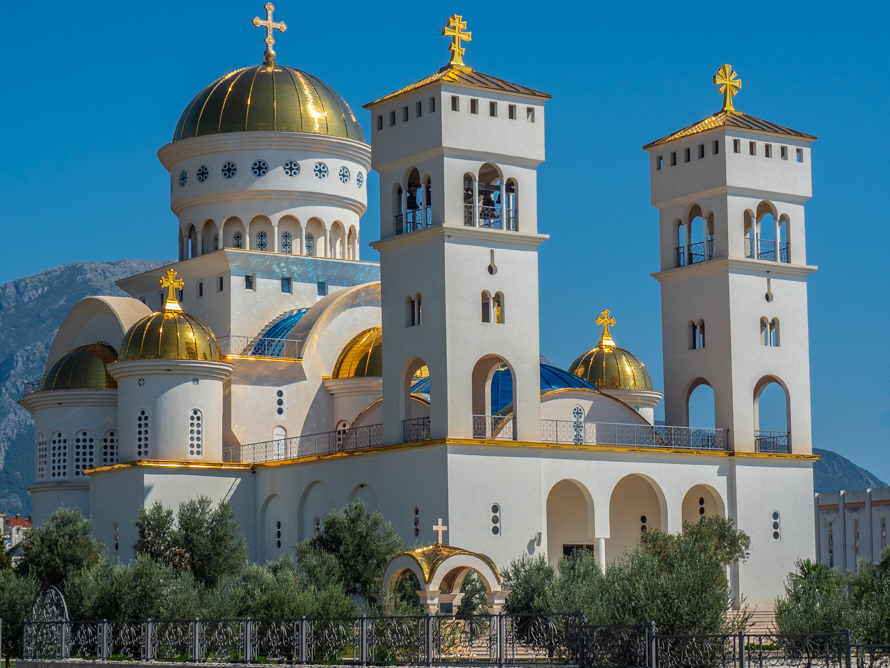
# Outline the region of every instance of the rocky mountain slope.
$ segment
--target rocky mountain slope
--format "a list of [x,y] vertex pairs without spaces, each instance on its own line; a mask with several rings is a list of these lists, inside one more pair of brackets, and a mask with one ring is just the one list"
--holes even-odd
[[842,490],[855,490],[867,488],[880,488],[889,486],[886,482],[880,480],[873,474],[833,451],[818,449],[814,449],[814,453],[820,455],[821,459],[814,468],[814,484],[816,493],[827,492],[834,492]]
[[82,298],[94,295],[125,295],[113,284],[116,280],[167,264],[172,261],[121,260],[114,262],[85,262],[59,266],[0,286],[0,510],[9,513],[30,514],[31,502],[27,488],[33,481],[34,452],[32,415],[16,403],[21,397],[24,382],[41,377],[54,335],[70,309]]

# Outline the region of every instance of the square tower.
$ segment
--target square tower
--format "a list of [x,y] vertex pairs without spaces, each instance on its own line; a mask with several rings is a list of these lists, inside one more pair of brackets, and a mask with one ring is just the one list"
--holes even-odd
[[[702,383],[714,389],[716,427],[728,429],[734,451],[811,453],[811,428],[807,302],[807,278],[816,268],[807,264],[804,203],[812,197],[810,144],[817,138],[734,110],[731,101],[741,82],[727,65],[714,78],[724,94],[724,108],[714,115],[645,146],[650,155],[651,203],[659,210],[660,271],[652,275],[661,283],[666,424],[689,425],[690,394]],[[763,389],[775,381],[784,390],[787,427],[779,432],[760,430],[757,406]]]
[[[540,440],[540,386],[538,312],[538,247],[547,237],[537,233],[536,168],[544,159],[544,104],[549,95],[471,70],[457,58],[436,74],[366,105],[372,116],[372,167],[380,174],[381,236],[373,245],[380,253],[382,293],[384,438],[387,443],[435,438],[491,437],[507,428],[520,440]],[[493,373],[504,364],[510,369],[513,385],[512,421],[491,416],[490,384]],[[425,366],[429,374],[429,418],[412,397],[412,381]]]

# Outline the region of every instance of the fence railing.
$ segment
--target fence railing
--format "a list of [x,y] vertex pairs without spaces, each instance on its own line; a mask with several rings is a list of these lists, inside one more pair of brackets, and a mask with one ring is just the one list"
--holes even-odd
[[257,336],[251,337],[230,335],[217,338],[222,356],[247,357],[281,358],[288,359],[300,359],[302,355],[302,341],[298,340],[271,338]]
[[709,240],[678,247],[675,248],[676,258],[675,266],[678,267],[699,263],[715,258],[715,247],[714,238]]
[[750,258],[771,261],[777,261],[783,263],[790,263],[790,242],[777,242],[773,240],[755,239],[745,236],[745,257]]
[[140,661],[234,663],[325,664],[367,666],[546,666],[573,668],[625,667],[630,668],[764,668],[771,666],[826,668],[885,668],[890,666],[890,645],[858,645],[849,631],[818,634],[763,634],[661,635],[654,623],[607,626],[587,625],[583,614],[503,614],[460,616],[385,616],[318,619],[266,619],[50,622],[24,622],[24,661]]
[[791,453],[791,432],[763,431],[755,431],[755,451],[767,453]]
[[595,423],[566,420],[541,420],[541,440],[545,442],[581,444],[671,448],[703,450],[728,450],[728,430],[637,424]]
[[228,447],[223,449],[223,461],[230,463],[245,463],[250,464],[293,459],[303,457],[338,453],[383,445],[383,424],[376,424],[316,434],[298,436],[250,444]]
[[473,439],[497,439],[514,440],[513,416],[481,415],[473,415]]
[[403,420],[403,441],[407,443],[420,441],[429,440],[431,432],[430,425],[430,417],[422,417],[407,420]]

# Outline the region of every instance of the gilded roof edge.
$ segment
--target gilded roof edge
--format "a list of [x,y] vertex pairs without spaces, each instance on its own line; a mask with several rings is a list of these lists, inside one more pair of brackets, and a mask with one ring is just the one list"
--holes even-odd
[[776,124],[735,110],[729,111],[722,110],[700,121],[643,146],[644,151],[659,145],[721,127],[729,127],[764,132],[811,141],[815,141],[817,137]]
[[493,560],[485,554],[443,544],[436,544],[399,553],[392,558],[393,560],[401,556],[411,557],[418,565],[424,574],[425,584],[429,584],[439,568],[445,561],[454,556],[465,555],[475,557],[483,561],[491,568],[497,579],[497,583],[501,585],[500,574]]

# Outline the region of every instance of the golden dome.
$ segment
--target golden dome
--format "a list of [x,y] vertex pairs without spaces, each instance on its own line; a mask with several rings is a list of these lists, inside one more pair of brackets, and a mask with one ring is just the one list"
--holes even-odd
[[75,348],[61,356],[56,360],[42,378],[38,391],[78,389],[117,389],[117,383],[107,370],[107,365],[117,361],[117,354],[113,347],[103,341]]
[[343,349],[335,365],[332,378],[336,379],[366,377],[382,377],[382,327],[373,327],[362,332],[353,338]]
[[603,326],[603,332],[600,340],[594,348],[578,357],[569,367],[568,371],[591,383],[600,390],[653,390],[652,381],[644,364],[633,354],[617,347],[610,334],[609,326],[615,324],[615,319],[609,317],[610,312],[605,309],[595,321]]
[[335,136],[364,142],[365,138],[360,126],[349,106],[331,87],[315,77],[294,68],[265,64],[234,71],[213,82],[198,94],[185,109],[176,127],[172,141],[213,134],[246,131],[276,131],[312,133]]
[[183,287],[182,279],[176,279],[176,271],[168,270],[165,278],[159,279],[159,284],[169,290],[163,310],[144,317],[132,326],[125,335],[121,344],[120,361],[149,359],[195,360],[219,362],[221,358],[218,343],[211,329],[196,318],[183,313],[175,295],[175,289]]

